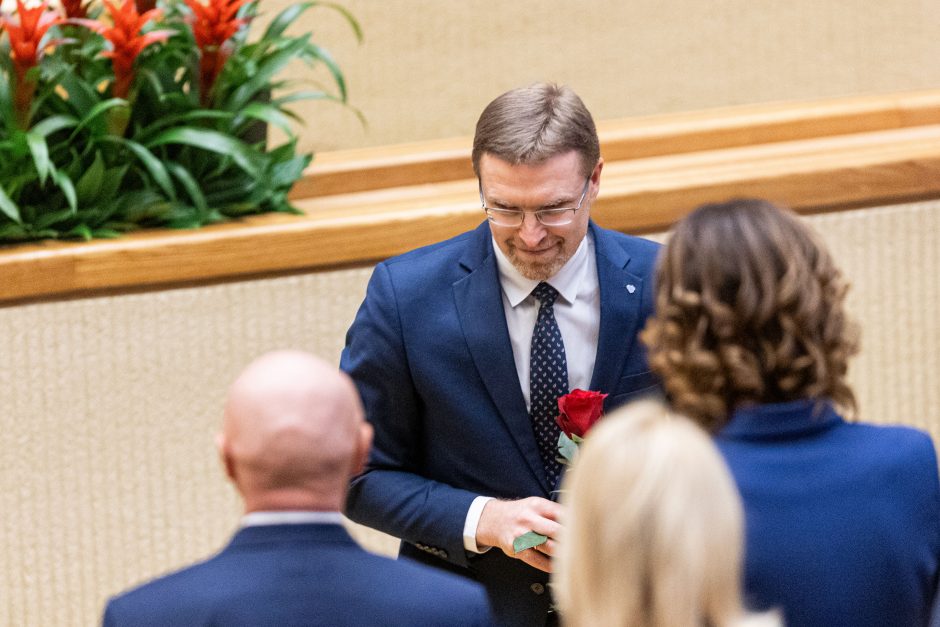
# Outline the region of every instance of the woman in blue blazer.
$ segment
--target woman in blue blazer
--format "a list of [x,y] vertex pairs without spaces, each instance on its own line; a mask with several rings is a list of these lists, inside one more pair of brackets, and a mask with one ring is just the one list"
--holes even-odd
[[928,435],[913,428],[848,422],[857,409],[854,395],[846,380],[848,361],[857,351],[857,334],[842,308],[848,286],[823,245],[798,217],[761,200],[739,200],[700,207],[677,224],[658,264],[655,312],[643,334],[652,369],[660,375],[673,405],[711,429],[742,494],[746,518],[745,594],[753,609],[780,608],[788,626],[925,626],[937,583],[940,548],[940,483],[933,443]]

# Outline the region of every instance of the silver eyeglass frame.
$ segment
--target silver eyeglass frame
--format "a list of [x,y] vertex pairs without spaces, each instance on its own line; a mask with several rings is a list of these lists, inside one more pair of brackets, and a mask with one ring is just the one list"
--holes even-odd
[[[534,214],[538,222],[544,226],[549,227],[565,226],[573,222],[575,213],[580,210],[589,187],[591,177],[587,176],[576,207],[563,207],[537,210],[533,211],[494,208],[486,206],[482,188],[482,181],[478,179],[478,188],[481,205],[489,221],[498,226],[513,228],[523,226],[526,212]],[[570,211],[572,216],[567,222],[546,223],[543,219],[543,215],[561,215]],[[495,215],[502,217],[518,216],[518,223],[512,224],[502,223],[493,218],[493,212],[499,212]]]

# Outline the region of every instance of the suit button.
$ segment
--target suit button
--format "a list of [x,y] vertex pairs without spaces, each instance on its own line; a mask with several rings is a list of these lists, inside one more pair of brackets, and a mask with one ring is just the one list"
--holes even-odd
[[536,595],[542,595],[545,590],[543,584],[539,583],[534,583],[530,585],[530,590]]

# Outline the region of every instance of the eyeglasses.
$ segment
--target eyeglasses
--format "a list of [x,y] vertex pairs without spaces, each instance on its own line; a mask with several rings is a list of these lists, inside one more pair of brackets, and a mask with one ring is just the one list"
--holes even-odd
[[489,221],[498,226],[511,227],[518,227],[523,224],[525,213],[533,213],[538,221],[545,226],[563,226],[569,224],[574,220],[575,214],[581,207],[589,187],[590,176],[585,181],[577,206],[573,207],[554,208],[544,209],[528,212],[520,210],[488,207],[485,202],[482,190],[482,181],[479,185],[480,201]]

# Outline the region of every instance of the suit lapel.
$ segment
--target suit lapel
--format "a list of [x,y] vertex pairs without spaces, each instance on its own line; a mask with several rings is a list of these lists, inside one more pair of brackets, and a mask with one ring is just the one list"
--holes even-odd
[[461,264],[470,273],[453,284],[455,302],[464,336],[476,367],[486,389],[531,471],[547,493],[549,489],[515,366],[503,306],[497,267],[488,226],[484,223],[476,231]]
[[626,271],[630,257],[605,230],[598,228],[592,222],[591,227],[594,235],[600,296],[600,322],[597,353],[590,389],[608,393],[615,390],[626,361],[637,339],[639,317],[643,290],[643,279]]

